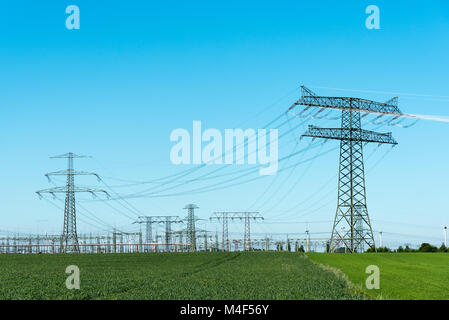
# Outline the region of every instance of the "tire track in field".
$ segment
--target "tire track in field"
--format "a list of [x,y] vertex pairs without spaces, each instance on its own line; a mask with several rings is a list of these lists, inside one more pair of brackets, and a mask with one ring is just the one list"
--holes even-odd
[[235,254],[229,254],[229,256],[218,260],[214,260],[203,263],[195,267],[196,268],[190,271],[186,272],[181,272],[177,278],[184,278],[198,273],[209,269],[217,267],[227,262],[229,262],[238,258],[242,254],[239,252]]
[[[182,279],[209,269],[217,267],[227,262],[237,259],[241,254],[239,251],[238,253],[230,254],[228,253],[225,257],[218,259],[205,262],[193,267],[192,270],[180,273],[178,275],[168,274],[159,278],[162,279]],[[128,287],[109,291],[106,298],[106,299],[111,296],[115,295],[119,295],[137,288],[141,286],[140,282],[133,285],[127,286]],[[89,298],[100,298],[97,296],[92,296]],[[117,298],[120,300],[122,298]]]

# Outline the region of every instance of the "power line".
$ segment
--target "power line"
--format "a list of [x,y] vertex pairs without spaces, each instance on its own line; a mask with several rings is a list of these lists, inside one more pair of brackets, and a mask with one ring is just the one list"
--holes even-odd
[[[141,184],[145,184],[154,183],[158,181],[165,180],[170,178],[174,178],[173,179],[161,183],[160,186],[163,186],[175,182],[179,181],[179,178],[181,178],[199,170],[200,169],[205,167],[209,164],[205,163],[202,164],[189,169],[184,170],[178,173],[166,176],[161,178],[155,179],[148,181],[143,181],[139,182],[134,180],[119,179],[123,181],[133,182]],[[240,143],[235,145],[231,150],[235,151],[239,149],[236,149],[241,147],[245,148],[250,141],[247,139]],[[285,115],[282,113],[273,120],[272,120],[262,127],[267,128]],[[285,120],[284,122],[277,126],[277,128],[281,127],[287,123]],[[215,158],[210,160],[211,163],[223,155],[220,155]],[[230,151],[231,149],[226,150]]]
[[[239,182],[232,183],[227,185],[223,185],[223,183],[228,182],[232,182],[236,180],[240,179],[253,173],[259,169],[255,168],[250,171],[235,178],[228,179],[214,184],[199,188],[188,191],[166,194],[155,194],[151,193],[137,196],[132,194],[130,195],[126,195],[125,197],[129,198],[150,197],[148,198],[157,197],[165,197],[185,195],[190,194],[194,194],[204,192],[209,192],[213,191],[227,188],[251,182],[265,177],[267,176],[259,176],[246,180]],[[327,154],[336,149],[337,148],[333,148],[324,152],[323,152],[317,156],[301,161],[301,163],[305,163],[323,155]],[[304,151],[300,151],[289,155],[279,160],[278,163],[283,161],[298,154]],[[278,173],[288,169],[297,164],[278,170]],[[171,190],[172,188],[166,189]]]
[[445,99],[449,99],[449,96],[443,96],[424,94],[405,93],[397,92],[386,91],[366,90],[349,89],[337,88],[329,87],[317,86],[308,86],[312,88],[324,89],[342,91],[352,92],[369,93],[381,94],[396,95],[404,96],[423,97],[440,98]]

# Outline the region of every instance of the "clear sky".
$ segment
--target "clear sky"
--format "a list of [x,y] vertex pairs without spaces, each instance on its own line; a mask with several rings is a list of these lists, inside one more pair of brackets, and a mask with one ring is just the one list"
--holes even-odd
[[[43,174],[65,168],[66,162],[48,157],[68,152],[91,155],[92,159],[75,160],[76,169],[97,172],[118,194],[125,196],[158,186],[154,184],[134,184],[128,181],[150,181],[191,168],[170,163],[170,132],[178,127],[192,131],[192,120],[201,120],[204,128],[260,128],[283,113],[300,95],[299,85],[304,84],[320,95],[349,95],[384,101],[398,94],[400,110],[409,113],[449,116],[449,3],[445,1],[171,1],[18,1],[0,4],[0,142],[3,150],[0,159],[0,233],[61,233],[64,213],[47,201],[38,198],[34,191],[52,187]],[[202,193],[188,193],[194,189],[222,182],[233,177],[229,174],[249,167],[231,166],[217,172],[222,177],[206,180],[200,176],[219,167],[201,169],[178,180],[184,185],[171,182],[157,188],[151,197],[127,198],[128,202],[111,200],[108,205],[87,195],[80,196],[80,204],[96,216],[96,220],[80,216],[79,233],[114,227],[136,231],[139,226],[131,224],[137,215],[185,215],[184,205],[197,203],[199,218],[208,219],[215,210],[258,210],[267,220],[253,225],[253,238],[268,233],[303,233],[307,227],[318,237],[330,231],[335,211],[338,162],[338,142],[330,142],[289,159],[283,172],[244,184]],[[392,149],[388,146],[366,146],[366,159],[368,208],[375,231],[384,230],[384,244],[394,246],[425,241],[440,244],[443,238],[441,224],[449,224],[448,209],[449,180],[448,155],[449,123],[421,121],[409,128],[383,127],[378,131],[392,131],[399,145]],[[280,158],[308,146],[311,140],[297,140],[308,124],[339,126],[338,122],[312,119],[292,132],[287,131],[303,121],[290,116],[290,122],[280,128]],[[65,7],[71,4],[80,6],[80,30],[67,30]],[[367,30],[365,9],[370,3],[380,7],[380,30]],[[80,185],[106,188],[93,177],[80,177],[77,181]],[[220,231],[220,226],[203,220],[199,222],[201,228]],[[242,232],[242,224],[231,224],[230,232]],[[299,162],[328,150],[326,154],[312,161]],[[61,207],[61,198],[54,200],[49,195],[48,200]],[[283,116],[272,128],[288,119]],[[241,179],[257,178],[257,173]],[[160,195],[178,193],[174,196],[153,196]]]

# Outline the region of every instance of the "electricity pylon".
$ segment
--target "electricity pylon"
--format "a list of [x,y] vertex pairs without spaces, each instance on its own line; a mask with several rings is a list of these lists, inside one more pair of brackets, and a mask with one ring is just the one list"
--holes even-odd
[[188,204],[183,208],[188,210],[188,214],[186,219],[187,223],[186,236],[187,234],[187,241],[189,245],[191,251],[195,251],[196,249],[196,229],[195,224],[197,219],[194,214],[195,209],[196,209],[200,208],[194,204]]
[[153,220],[153,216],[139,216],[137,220],[133,223],[143,224],[144,222],[145,226],[145,243],[148,243],[146,244],[153,242],[152,229]]
[[222,221],[222,251],[230,251],[230,246],[228,234],[228,212],[216,212],[215,211],[214,216],[210,217],[210,220],[215,220]]
[[145,223],[146,225],[146,242],[148,243],[152,242],[152,224],[156,223],[159,224],[165,224],[165,233],[166,251],[170,251],[171,249],[169,244],[172,242],[172,234],[171,227],[173,223],[184,223],[178,216],[141,216],[133,223],[140,223],[138,224]]
[[65,193],[64,224],[61,242],[63,246],[62,252],[67,253],[80,253],[78,241],[76,223],[76,216],[75,193],[86,192],[93,194],[98,193],[104,193],[109,196],[105,190],[75,187],[74,175],[95,175],[99,181],[99,176],[95,173],[74,170],[73,161],[74,158],[88,158],[88,156],[77,155],[72,153],[68,153],[62,155],[50,157],[51,158],[64,158],[68,159],[68,166],[67,170],[63,170],[46,174],[45,176],[50,180],[50,176],[66,176],[66,187],[56,187],[49,189],[40,190],[36,192],[41,198],[43,193],[49,193],[55,197],[55,193]]
[[392,116],[395,120],[403,115],[397,106],[398,101],[396,97],[384,103],[364,99],[348,97],[330,97],[318,96],[302,85],[302,97],[292,105],[288,111],[299,105],[307,107],[318,107],[323,109],[332,109],[341,110],[341,128],[321,128],[310,125],[308,129],[301,137],[308,137],[340,140],[340,154],[338,200],[337,208],[333,226],[330,247],[331,252],[335,251],[337,242],[342,242],[346,252],[363,252],[365,244],[375,250],[375,243],[366,203],[366,195],[363,156],[363,143],[373,142],[380,144],[390,144],[394,145],[398,144],[393,138],[391,133],[380,133],[362,129],[361,118],[369,114],[377,114],[377,119],[383,116]]
[[261,220],[265,219],[257,212],[214,212],[214,215],[209,220],[215,220],[222,221],[223,223],[222,247],[222,251],[224,251],[226,246],[227,251],[230,251],[230,247],[228,235],[228,220],[236,220],[234,219],[244,220],[244,242],[243,240],[244,246],[244,251],[248,251],[251,247],[250,232],[250,220]]

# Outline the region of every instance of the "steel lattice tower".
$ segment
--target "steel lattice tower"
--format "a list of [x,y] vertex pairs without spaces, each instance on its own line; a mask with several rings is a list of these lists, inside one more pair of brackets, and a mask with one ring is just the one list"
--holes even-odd
[[228,221],[236,219],[244,220],[244,237],[243,241],[244,247],[244,251],[248,251],[251,247],[250,232],[250,223],[251,219],[255,221],[265,219],[257,212],[214,212],[214,215],[209,220],[215,220],[222,221],[223,225],[222,247],[222,251],[224,251],[226,246],[228,252],[230,249],[230,245],[228,235]]
[[[222,221],[222,251],[230,251],[230,246],[228,232],[228,222],[229,218],[228,216],[228,212],[216,212],[215,211],[214,216],[210,217],[210,220],[215,220]],[[217,244],[218,242],[218,234],[217,236]],[[218,244],[217,246],[217,251],[218,249]]]
[[61,155],[52,157],[49,158],[66,158],[68,161],[68,166],[67,170],[58,171],[56,172],[48,173],[45,175],[50,181],[50,176],[66,176],[66,187],[57,187],[50,189],[40,190],[36,192],[41,198],[41,193],[49,193],[55,196],[55,193],[65,193],[64,223],[61,242],[63,247],[62,250],[65,253],[80,253],[78,241],[76,221],[76,216],[75,193],[80,192],[88,192],[93,194],[101,192],[107,195],[109,194],[104,190],[85,188],[80,188],[75,186],[74,175],[95,175],[99,180],[99,176],[95,173],[80,171],[75,171],[73,161],[74,158],[89,158],[87,156],[78,155],[71,153]]
[[69,154],[68,159],[68,166],[66,188],[66,192],[64,214],[63,239],[66,249],[70,252],[79,252],[76,224],[76,213],[74,185],[74,174],[69,174],[74,172],[73,165],[73,154]]
[[188,209],[187,222],[187,227],[186,231],[187,239],[191,251],[195,251],[196,249],[196,228],[195,224],[196,220],[194,213],[195,209],[196,209],[200,208],[194,204],[188,204],[184,209]]
[[152,217],[146,217],[146,222],[145,220],[146,228],[146,243],[151,243],[153,241],[152,230]]
[[331,253],[341,244],[347,252],[363,252],[366,246],[375,249],[375,242],[367,208],[363,154],[363,143],[373,142],[380,144],[389,144],[396,145],[397,143],[392,137],[391,133],[380,133],[362,129],[361,118],[369,114],[378,114],[377,118],[388,115],[395,119],[401,117],[402,113],[397,106],[397,97],[383,103],[364,99],[348,97],[326,97],[318,96],[302,85],[302,96],[288,111],[299,105],[306,106],[306,108],[315,107],[341,110],[341,128],[321,128],[312,126],[300,137],[308,137],[340,140],[340,153],[337,209],[333,225],[330,246]]
[[172,232],[171,225],[174,223],[184,223],[178,216],[141,216],[133,223],[145,223],[146,227],[146,243],[152,243],[152,224],[156,223],[157,224],[165,224],[165,236],[166,250],[171,251],[170,244],[172,241]]

